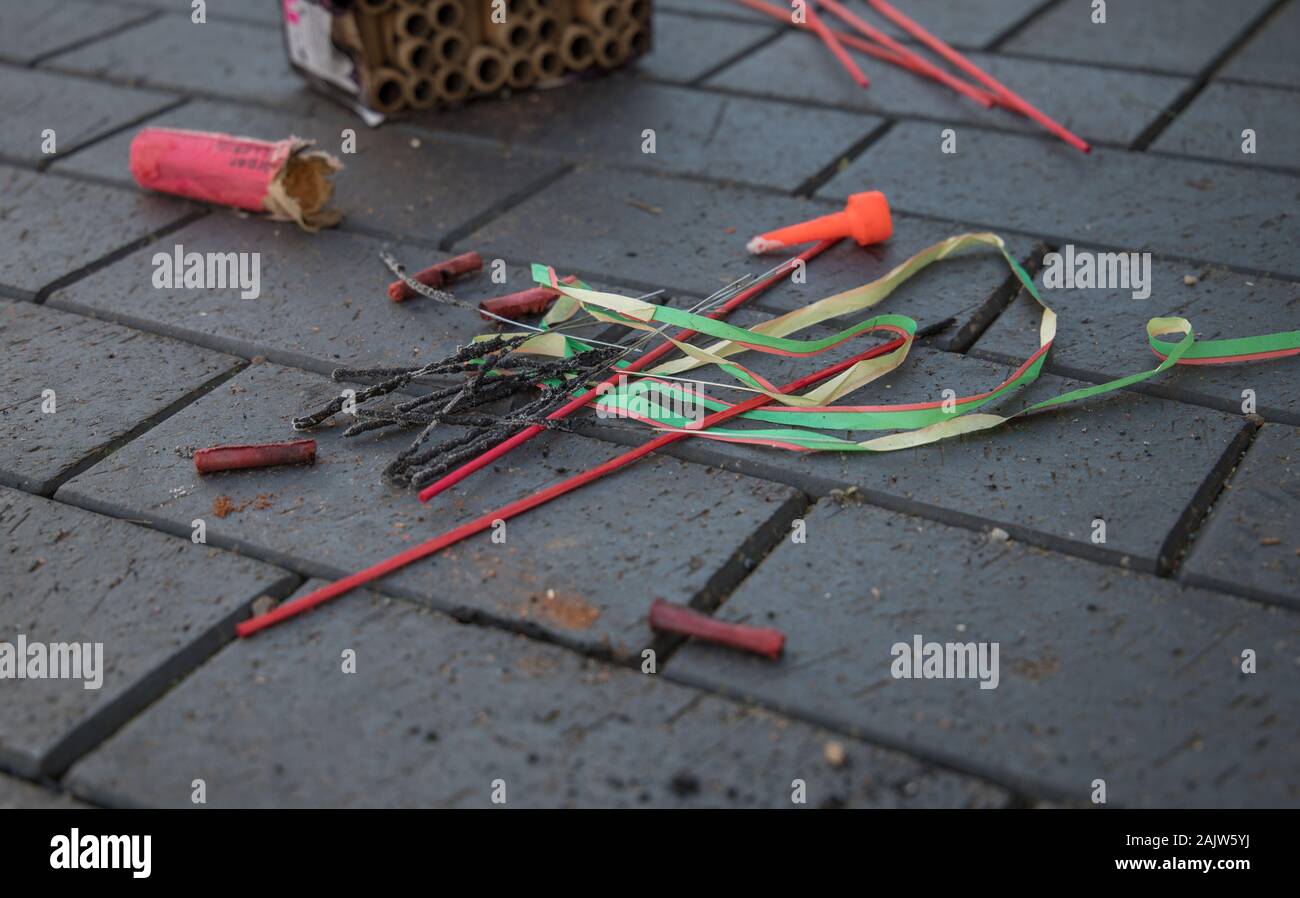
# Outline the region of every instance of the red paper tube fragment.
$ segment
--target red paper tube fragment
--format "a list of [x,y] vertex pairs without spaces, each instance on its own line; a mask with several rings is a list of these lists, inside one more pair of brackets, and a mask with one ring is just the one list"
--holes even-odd
[[130,172],[142,188],[251,211],[269,213],[272,219],[294,221],[309,232],[337,224],[342,215],[325,207],[332,195],[333,185],[329,177],[343,166],[334,156],[311,148],[313,142],[292,137],[277,141],[266,141],[220,133],[146,127],[135,136],[130,147]]
[[[482,312],[490,312],[498,316],[514,319],[524,315],[539,314],[546,311],[560,294],[557,290],[544,286],[537,286],[529,289],[481,301],[479,305],[483,320],[493,320],[490,316]],[[561,283],[568,285],[578,283],[575,276],[567,276],[561,279]]]
[[314,464],[316,456],[316,442],[313,438],[272,444],[218,446],[197,450],[194,455],[195,469],[201,474],[248,468],[255,468],[295,464]]
[[652,604],[649,619],[650,626],[656,630],[692,637],[716,644],[757,654],[774,660],[780,657],[785,643],[785,634],[778,630],[769,628],[758,628],[721,621],[683,606],[656,598]]
[[[428,287],[436,289],[463,275],[481,270],[483,263],[481,256],[475,252],[467,252],[431,266],[411,276],[413,280]],[[417,295],[413,289],[403,281],[397,280],[389,285],[387,291],[390,299],[394,302],[402,302]]]

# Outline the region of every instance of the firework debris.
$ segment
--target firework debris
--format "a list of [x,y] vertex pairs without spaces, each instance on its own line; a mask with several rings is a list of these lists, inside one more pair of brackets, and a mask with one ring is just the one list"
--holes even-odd
[[193,458],[197,473],[204,474],[241,469],[300,464],[315,464],[317,447],[315,439],[302,439],[294,441],[268,444],[215,446],[194,451]]
[[786,637],[782,631],[771,628],[759,628],[721,621],[682,605],[668,602],[662,599],[654,599],[649,616],[649,624],[655,630],[698,639],[714,644],[752,653],[774,660],[781,656]]
[[[480,317],[486,320],[494,320],[502,317],[513,318],[525,315],[541,314],[547,311],[559,296],[558,290],[544,286],[539,286],[494,298],[479,301]],[[567,285],[577,284],[577,278],[573,276],[566,276],[560,282]]]
[[[379,381],[364,388],[335,397],[321,407],[293,420],[294,429],[304,430],[320,426],[347,409],[356,419],[342,434],[347,438],[387,427],[420,427],[420,435],[383,470],[384,480],[394,485],[419,489],[454,466],[472,458],[504,440],[520,428],[534,425],[554,430],[561,426],[545,417],[569,397],[570,380],[584,382],[605,368],[619,351],[616,347],[599,347],[562,359],[512,358],[505,368],[506,357],[532,334],[484,339],[461,347],[448,357],[411,368],[336,369],[332,374],[334,381]],[[429,391],[393,403],[379,405],[378,401],[424,378],[463,375],[463,381],[429,385]],[[540,393],[525,404],[504,414],[491,414],[483,407],[540,388]],[[430,443],[431,435],[439,425],[461,426],[464,432],[440,442]]]
[[[411,280],[430,288],[439,289],[461,276],[480,271],[483,264],[482,257],[476,252],[468,252],[435,264],[411,276]],[[417,294],[404,278],[391,282],[387,289],[388,296],[394,302],[400,303],[412,298]]]
[[293,137],[277,141],[266,141],[220,133],[146,127],[135,136],[130,147],[130,170],[137,184],[143,188],[268,215],[272,220],[293,221],[309,233],[338,224],[342,213],[325,207],[334,193],[330,176],[343,168],[339,160],[326,152],[311,149],[313,142]]

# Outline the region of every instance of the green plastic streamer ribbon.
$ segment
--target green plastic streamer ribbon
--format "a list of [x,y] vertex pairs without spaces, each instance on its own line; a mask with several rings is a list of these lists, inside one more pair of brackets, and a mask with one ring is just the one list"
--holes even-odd
[[[548,329],[583,310],[598,320],[648,332],[664,327],[692,329],[716,341],[704,347],[671,340],[684,356],[644,372],[646,377],[614,385],[593,403],[604,414],[641,420],[663,431],[682,431],[702,438],[804,451],[894,451],[997,427],[1024,415],[1116,391],[1156,376],[1177,364],[1202,365],[1265,360],[1300,354],[1300,331],[1197,342],[1190,321],[1175,317],[1150,319],[1146,327],[1149,346],[1161,361],[1153,369],[1064,393],[1005,416],[978,411],[1026,387],[1038,378],[1056,335],[1057,316],[1042,298],[1032,280],[995,234],[985,232],[956,235],[920,251],[875,281],[810,304],[747,329],[692,313],[590,288],[584,284],[562,285],[548,266],[533,265],[534,279],[562,294],[543,321]],[[1002,383],[980,394],[934,402],[882,405],[838,405],[834,403],[903,364],[918,328],[909,316],[880,314],[816,340],[791,336],[830,319],[843,319],[873,308],[924,267],[978,245],[996,249],[1042,310],[1038,349]],[[870,332],[904,339],[897,349],[853,366],[802,395],[784,395],[763,378],[731,358],[747,351],[796,357],[817,355]],[[747,390],[767,394],[774,403],[742,414],[738,418],[775,426],[739,429],[723,426],[700,429],[679,410],[694,403],[709,413],[729,408],[730,404],[684,388],[679,382],[663,379],[714,364]],[[586,346],[577,339],[549,331],[524,343],[517,351],[565,357]],[[816,431],[896,431],[859,442]]]

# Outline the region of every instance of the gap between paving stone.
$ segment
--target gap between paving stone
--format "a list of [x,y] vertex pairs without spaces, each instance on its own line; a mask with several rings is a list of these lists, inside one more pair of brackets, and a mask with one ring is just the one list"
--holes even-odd
[[1179,577],[1187,583],[1300,610],[1300,543],[1295,537],[1300,531],[1296,511],[1300,497],[1300,430],[1284,425],[1264,423],[1215,500],[1214,510],[1198,530],[1179,570]]
[[[58,76],[38,70],[0,64],[0,103],[10,127],[0,134],[0,159],[12,164],[42,169],[55,160],[131,124],[158,114],[180,102],[180,98],[166,92],[125,88]],[[47,130],[53,132],[55,153],[45,153],[45,134]]]
[[23,13],[25,19],[7,18],[6,35],[0,36],[0,58],[24,66],[34,66],[50,56],[87,45],[97,40],[117,34],[153,18],[155,13],[137,8],[133,10],[115,8],[96,2],[31,3],[23,4],[16,0],[9,0],[5,11],[8,18]]
[[[1291,674],[1300,627],[1296,614],[970,533],[864,505],[825,499],[809,514],[806,545],[784,544],[734,593],[718,614],[726,620],[782,628],[788,635],[785,657],[775,663],[692,642],[675,656],[664,675],[677,682],[716,690],[978,775],[1030,796],[1085,803],[1095,777],[1107,779],[1109,804],[1121,806],[1269,806],[1299,804],[1292,751],[1298,694]],[[918,634],[926,641],[1000,643],[998,687],[987,691],[970,679],[893,679],[894,645]],[[1239,670],[1245,647],[1258,651],[1259,673],[1247,676]]]
[[[363,592],[350,603],[320,610],[300,629],[285,628],[230,645],[70,771],[67,782],[76,793],[113,806],[188,806],[195,771],[204,776],[209,806],[489,806],[495,780],[505,780],[507,806],[790,806],[792,779],[806,780],[809,806],[1005,806],[1008,796],[999,788],[778,715],[601,663],[503,632],[465,626],[427,609]],[[354,651],[355,673],[342,674],[343,650]],[[846,755],[838,767],[826,759],[831,741]],[[313,580],[300,593],[324,584]]]
[[[226,379],[243,366],[237,360],[182,343],[31,304],[0,300],[0,342],[8,354],[3,369],[16,394],[0,413],[0,483],[49,496],[61,483],[93,464]],[[47,400],[55,403],[52,410],[46,409]]]
[[142,195],[47,174],[0,165],[0,186],[6,198],[6,213],[0,220],[0,295],[28,301],[40,301],[49,289],[92,271],[159,234],[183,225],[201,213],[191,204],[170,198]]
[[4,582],[16,587],[0,601],[0,631],[36,642],[103,642],[102,689],[86,689],[82,679],[24,679],[6,683],[6,700],[0,707],[0,766],[30,779],[42,775],[55,777],[234,636],[234,625],[258,595],[286,596],[300,580],[261,563],[45,499],[0,487],[0,524],[6,532],[6,551],[0,554]]
[[1217,72],[1229,61],[1236,51],[1245,46],[1262,29],[1272,16],[1287,0],[1275,0],[1269,10],[1259,15],[1247,29],[1230,42],[1202,71],[1196,81],[1183,92],[1157,121],[1153,122],[1132,144],[1132,149],[1144,151],[1149,148],[1203,91]]

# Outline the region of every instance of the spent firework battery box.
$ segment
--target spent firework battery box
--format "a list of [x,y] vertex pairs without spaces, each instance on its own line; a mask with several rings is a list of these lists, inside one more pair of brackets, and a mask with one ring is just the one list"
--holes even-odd
[[289,62],[316,88],[347,103],[372,124],[399,113],[452,106],[474,97],[561,83],[569,76],[615,69],[650,50],[651,0],[283,0],[283,26]]

